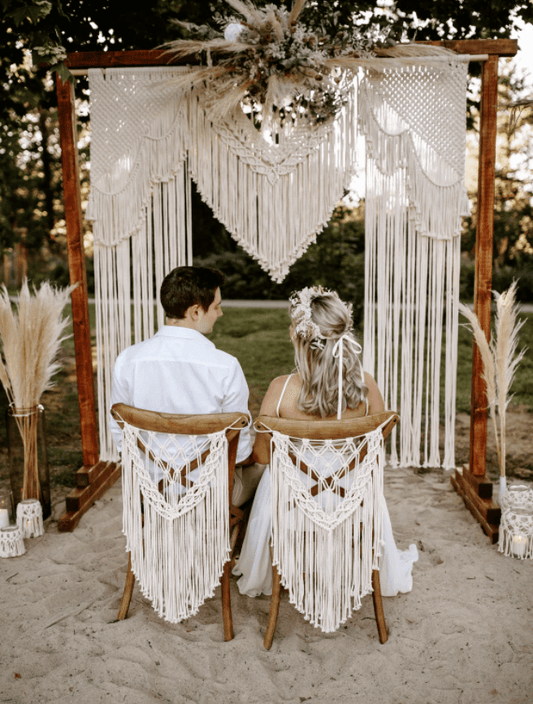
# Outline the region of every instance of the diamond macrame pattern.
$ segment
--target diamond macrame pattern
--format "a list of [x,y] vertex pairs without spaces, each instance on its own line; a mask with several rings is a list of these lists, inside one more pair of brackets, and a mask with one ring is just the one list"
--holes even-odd
[[[293,498],[296,504],[309,519],[318,526],[329,531],[337,527],[350,516],[361,503],[376,464],[379,451],[382,445],[382,437],[381,428],[362,439],[350,438],[339,442],[328,440],[318,443],[308,440],[292,439],[277,432],[273,432],[273,441],[276,448],[276,460],[285,480],[291,488]],[[310,469],[318,468],[306,476],[299,470],[302,462]],[[357,461],[364,445],[369,447],[367,453],[361,462]],[[354,467],[349,472],[345,469],[355,460]],[[315,487],[318,483],[318,494]]]
[[[465,121],[467,64],[463,62],[450,62],[450,64],[406,66],[400,69],[388,69],[379,73],[367,72],[366,77],[376,97],[393,110],[403,123],[403,129],[408,129],[420,137],[446,162],[459,174],[464,174],[464,158],[466,142]],[[387,132],[388,125],[382,125]]]
[[[144,140],[161,140],[169,129],[175,129],[178,121],[186,119],[185,104],[180,100],[181,96],[165,80],[178,73],[182,73],[185,69],[159,67],[155,70],[145,69],[135,69],[107,70],[105,77],[99,69],[90,70],[91,96],[91,180],[93,188],[105,176],[116,174],[120,176],[116,189],[122,188],[128,180],[134,176],[138,155]],[[183,155],[178,154],[174,157],[179,161],[183,160]],[[160,121],[163,115],[166,126]],[[161,174],[167,179],[169,174]]]
[[[144,431],[125,423],[123,433],[123,441],[127,446],[133,467],[133,471],[137,476],[145,502],[150,503],[160,516],[168,520],[172,520],[189,512],[203,500],[219,469],[227,452],[227,443],[224,431],[210,435],[208,439],[203,439],[199,436],[180,436]],[[200,469],[189,469],[193,461],[198,461]],[[201,462],[201,456],[207,450],[211,451],[205,461]],[[162,479],[165,489],[163,493],[159,491],[158,484]],[[139,441],[146,447],[146,453],[140,451]]]
[[240,111],[236,111],[230,120],[213,124],[212,128],[232,153],[237,156],[254,171],[259,174],[265,175],[272,184],[278,181],[280,177],[291,173],[312,152],[317,150],[334,128],[333,124],[329,123],[307,128],[301,126],[282,129],[276,136],[277,143],[270,143],[253,125],[248,117]]

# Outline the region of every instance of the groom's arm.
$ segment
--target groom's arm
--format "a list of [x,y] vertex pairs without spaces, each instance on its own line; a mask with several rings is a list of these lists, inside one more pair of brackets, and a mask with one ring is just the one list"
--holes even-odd
[[[249,392],[248,386],[243,372],[241,366],[235,358],[235,362],[230,371],[226,379],[222,412],[242,412],[249,414],[248,406]],[[253,463],[252,457],[252,445],[250,433],[250,428],[246,427],[241,430],[239,438],[236,461],[237,464],[246,465]]]

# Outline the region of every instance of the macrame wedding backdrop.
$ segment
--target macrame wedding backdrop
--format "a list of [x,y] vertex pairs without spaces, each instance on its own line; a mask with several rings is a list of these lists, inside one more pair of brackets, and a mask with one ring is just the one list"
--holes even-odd
[[[179,90],[166,85],[169,73],[183,69],[165,69],[136,115],[131,109],[137,88],[126,82],[100,120],[92,113],[94,143],[101,139],[102,153],[92,153],[93,171],[92,217],[102,217],[95,221],[97,272],[100,421],[105,433],[99,447],[95,399],[76,136],[73,84],[57,82],[70,281],[78,284],[72,296],[83,462],[77,476],[78,486],[67,499],[67,511],[59,522],[59,530],[72,530],[89,507],[120,475],[120,465],[106,459],[113,454],[105,434],[107,397],[114,358],[124,346],[150,335],[163,318],[152,303],[164,270],[191,261],[189,177],[197,178],[199,191],[239,241],[254,233],[246,246],[278,279],[310,241],[339,197],[353,167],[353,146],[341,133],[352,128],[355,100],[349,97],[342,110],[335,110],[337,122],[306,130],[307,147],[294,140],[298,127],[280,136],[256,133],[247,115],[238,116],[227,125],[215,126],[201,110],[201,96],[196,92],[197,105],[191,105],[193,90],[178,109]],[[428,353],[421,335],[425,318],[431,349],[436,349],[440,330],[439,289],[444,288],[446,339],[454,317],[451,294],[456,284],[456,216],[464,212],[456,154],[449,152],[431,124],[444,118],[448,140],[452,108],[446,102],[423,118],[424,111],[392,97],[394,87],[407,90],[416,105],[436,104],[434,94],[446,82],[432,59],[423,67],[415,61],[395,73],[386,71],[382,61],[365,67],[366,77],[360,91],[376,103],[358,116],[368,141],[367,170],[375,179],[367,197],[368,256],[366,358],[390,404],[399,397],[403,434],[398,459],[415,463],[423,416],[426,450],[423,462],[436,461],[437,354]],[[483,60],[476,249],[475,311],[487,336],[490,329],[494,179],[497,105],[498,57],[516,55],[516,40],[441,41],[440,46]],[[486,408],[486,397],[479,354],[475,345],[473,357],[470,468],[451,479],[486,531],[490,530],[485,496]],[[69,53],[67,64],[77,74],[92,68],[105,69],[104,88],[118,88],[109,67],[121,67],[117,75],[144,74],[139,85],[168,65],[168,55],[161,51]],[[264,214],[272,231],[292,216],[292,234],[308,204],[313,204],[316,223],[281,243],[259,238]],[[453,377],[453,343],[445,355],[448,377]],[[116,149],[117,126],[133,137]],[[438,227],[443,199],[452,193],[450,209]],[[423,74],[429,75],[429,94],[420,99]],[[448,467],[454,452],[447,441],[444,462]],[[374,346],[378,333],[387,341],[383,351]],[[208,170],[213,166],[226,178],[215,180]],[[309,187],[318,181],[322,187],[311,197]],[[393,281],[382,286],[386,266]],[[248,195],[247,200],[233,187],[236,182]],[[268,202],[268,193],[276,204],[286,202],[283,210]],[[313,164],[324,171],[325,179],[313,172]],[[404,264],[391,265],[404,251]],[[450,102],[458,105],[464,99],[456,96]],[[130,313],[128,295],[136,301]],[[419,395],[426,385],[432,394]],[[453,412],[446,413],[448,430]],[[461,68],[454,72],[459,86]],[[119,118],[120,105],[128,110]],[[448,394],[447,407],[454,403]]]
[[[320,124],[292,123],[267,132],[258,130],[240,107],[224,117],[209,110],[202,91],[174,87],[187,69],[170,67],[90,71],[92,135],[91,154],[91,194],[86,216],[94,221],[99,419],[102,455],[111,459],[117,455],[107,429],[113,362],[125,347],[155,334],[154,310],[161,281],[169,269],[192,262],[190,178],[194,179],[205,201],[236,239],[276,281],[281,281],[327,222],[356,168],[355,82],[336,118]],[[443,304],[446,299],[446,466],[453,466],[456,343],[460,216],[468,212],[464,184],[466,62],[452,56],[434,59],[432,64],[377,60],[366,70],[359,86],[359,121],[368,142],[366,331],[365,336],[366,370],[377,370],[378,385],[385,391],[386,406],[399,408],[403,420],[400,447],[400,463],[418,465],[423,408],[430,451],[425,463],[439,464],[438,435]],[[164,323],[162,307],[157,307],[157,326]],[[431,331],[424,349],[425,329]]]

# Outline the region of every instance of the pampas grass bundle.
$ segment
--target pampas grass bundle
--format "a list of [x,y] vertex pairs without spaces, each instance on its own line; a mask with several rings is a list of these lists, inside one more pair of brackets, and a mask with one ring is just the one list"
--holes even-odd
[[66,337],[63,333],[70,320],[61,316],[74,285],[63,289],[54,288],[47,282],[43,283],[38,291],[31,294],[26,280],[24,280],[17,303],[12,305],[5,284],[0,289],[0,380],[6,392],[22,438],[24,455],[24,477],[22,499],[40,499],[40,490],[37,457],[37,409],[42,393],[53,386],[52,377],[61,365],[55,360],[61,344]]
[[[518,307],[515,302],[517,283],[515,280],[510,288],[502,294],[493,291],[496,303],[495,331],[492,342],[489,344],[482,330],[477,317],[470,309],[459,302],[459,311],[469,320],[476,343],[481,355],[483,366],[483,378],[486,384],[486,390],[489,412],[493,422],[501,479],[505,481],[506,471],[506,411],[512,397],[510,391],[518,365],[526,352],[526,347],[517,353],[518,341],[518,333],[526,320],[517,321]],[[496,418],[496,409],[498,413],[499,429]]]

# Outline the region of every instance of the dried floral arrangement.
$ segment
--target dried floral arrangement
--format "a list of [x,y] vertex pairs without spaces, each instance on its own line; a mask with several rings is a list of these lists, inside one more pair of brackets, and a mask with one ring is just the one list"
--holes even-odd
[[171,82],[178,87],[202,86],[212,118],[221,117],[242,105],[259,122],[275,121],[279,123],[304,121],[311,125],[332,120],[343,107],[353,86],[353,73],[372,58],[393,57],[400,58],[453,53],[438,47],[414,45],[377,47],[375,37],[365,37],[355,28],[340,30],[334,37],[310,28],[300,19],[307,0],[295,0],[291,10],[270,4],[258,9],[251,0],[225,0],[240,16],[216,14],[213,18],[221,31],[180,21],[175,23],[198,35],[199,39],[177,40],[165,45],[172,57],[182,59],[189,55],[205,56],[207,65],[195,69]]
[[496,304],[495,328],[492,342],[488,342],[476,315],[465,304],[459,303],[459,311],[470,321],[470,327],[481,356],[483,367],[483,378],[486,384],[486,391],[489,414],[493,423],[500,473],[500,497],[506,486],[506,411],[512,398],[510,391],[517,368],[527,349],[517,352],[519,332],[526,320],[517,320],[518,308],[515,302],[517,284],[516,280],[507,291],[501,294],[493,292]]
[[0,380],[5,390],[23,442],[24,460],[24,480],[22,494],[23,499],[40,499],[39,476],[37,462],[37,409],[43,392],[53,386],[52,376],[61,366],[56,360],[61,343],[65,338],[62,334],[70,320],[61,316],[74,285],[63,289],[55,289],[46,282],[32,295],[25,279],[14,307],[4,284],[0,290],[0,340],[1,344],[0,367]]

